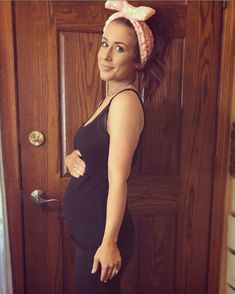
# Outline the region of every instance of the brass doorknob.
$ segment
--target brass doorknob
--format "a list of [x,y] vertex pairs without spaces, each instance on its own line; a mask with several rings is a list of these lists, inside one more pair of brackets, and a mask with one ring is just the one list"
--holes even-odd
[[44,134],[38,131],[34,131],[30,133],[29,137],[29,141],[32,145],[36,146],[40,146],[44,143],[45,139]]

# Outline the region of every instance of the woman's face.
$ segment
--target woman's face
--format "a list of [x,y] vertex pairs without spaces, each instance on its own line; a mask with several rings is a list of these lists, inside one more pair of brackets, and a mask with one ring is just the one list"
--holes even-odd
[[121,23],[113,21],[109,25],[103,35],[100,49],[98,53],[98,65],[101,79],[107,81],[115,81],[122,82],[129,81],[133,78],[136,71],[136,53],[137,39],[134,30]]

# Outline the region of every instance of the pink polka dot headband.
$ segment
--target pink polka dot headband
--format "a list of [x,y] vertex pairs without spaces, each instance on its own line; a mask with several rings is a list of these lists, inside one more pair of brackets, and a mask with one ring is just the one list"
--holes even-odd
[[118,11],[110,16],[106,22],[102,32],[104,32],[109,24],[115,19],[120,18],[118,17],[123,17],[129,20],[132,24],[136,32],[138,40],[140,53],[140,70],[144,67],[148,59],[152,52],[154,45],[154,38],[152,33],[145,21],[153,15],[155,14],[155,10],[153,8],[144,6],[136,7],[130,5],[127,1],[119,0],[107,0],[105,4],[105,8],[116,10]]

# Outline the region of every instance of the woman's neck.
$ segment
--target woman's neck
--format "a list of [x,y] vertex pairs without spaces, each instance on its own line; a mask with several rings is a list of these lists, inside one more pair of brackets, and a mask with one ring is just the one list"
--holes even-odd
[[133,81],[118,82],[110,81],[108,83],[108,91],[107,96],[109,97],[114,95],[120,91],[128,87],[128,86],[132,86],[133,85]]

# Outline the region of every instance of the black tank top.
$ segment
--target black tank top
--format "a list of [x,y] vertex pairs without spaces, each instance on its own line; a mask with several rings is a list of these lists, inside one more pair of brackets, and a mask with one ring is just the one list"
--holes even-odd
[[[109,142],[109,135],[107,131],[107,118],[110,105],[115,96],[123,91],[132,90],[137,94],[143,108],[143,103],[137,91],[131,88],[127,88],[117,93],[94,119],[87,124],[84,123],[76,132],[74,138],[74,149],[79,149],[86,166],[84,175],[77,178],[72,176],[64,193],[63,212],[65,218],[69,226],[71,234],[76,240],[78,245],[86,249],[95,249],[102,240],[106,217],[106,208],[109,184],[108,181],[108,164]],[[120,236],[123,231],[134,231],[134,226],[127,203],[120,232]],[[136,149],[132,161],[132,166],[135,162]]]

